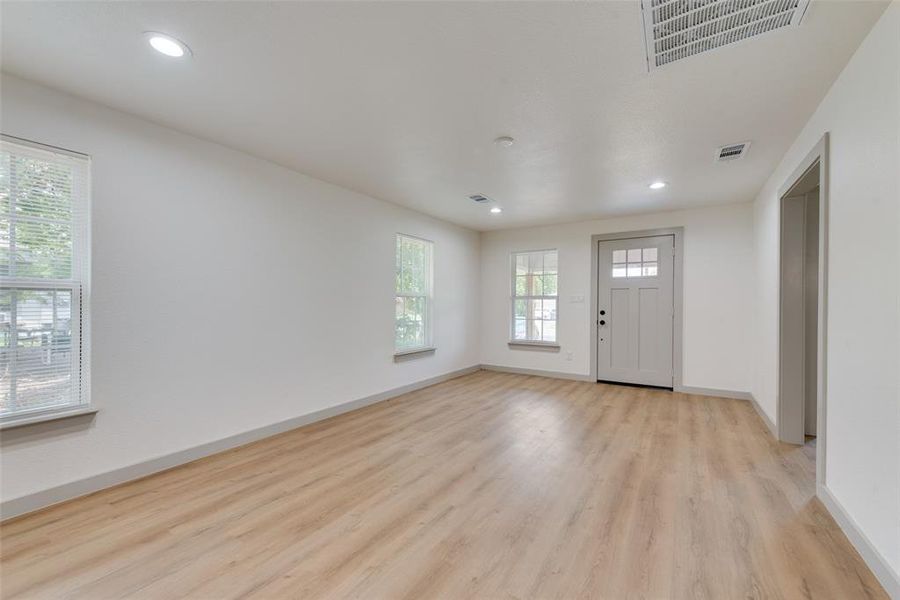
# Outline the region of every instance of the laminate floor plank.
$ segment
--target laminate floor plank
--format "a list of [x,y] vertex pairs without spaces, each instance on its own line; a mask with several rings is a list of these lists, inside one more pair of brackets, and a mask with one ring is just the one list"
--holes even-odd
[[775,442],[748,402],[647,389],[480,371],[0,524],[0,597],[5,598],[167,599],[172,598],[501,598],[712,599],[735,598],[888,598],[815,495],[814,440],[801,448]]

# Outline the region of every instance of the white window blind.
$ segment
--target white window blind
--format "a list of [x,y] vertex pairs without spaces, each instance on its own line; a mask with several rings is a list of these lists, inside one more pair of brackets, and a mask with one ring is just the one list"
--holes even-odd
[[557,291],[558,275],[558,256],[556,250],[543,250],[512,253],[512,308],[511,341],[553,343],[557,342],[557,321],[558,295]]
[[4,136],[0,142],[0,419],[5,420],[75,408],[89,404],[88,350],[89,218],[89,158]]
[[395,351],[402,352],[431,347],[432,277],[433,242],[397,233],[396,240],[395,328]]

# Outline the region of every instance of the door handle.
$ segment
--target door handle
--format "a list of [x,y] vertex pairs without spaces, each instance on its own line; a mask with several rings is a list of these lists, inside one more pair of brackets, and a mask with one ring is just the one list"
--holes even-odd
[[606,324],[605,320],[601,320],[600,319],[599,324],[602,326]]

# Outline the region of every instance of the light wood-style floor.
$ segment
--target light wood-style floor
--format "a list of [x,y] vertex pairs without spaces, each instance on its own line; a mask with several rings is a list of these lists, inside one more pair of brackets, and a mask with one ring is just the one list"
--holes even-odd
[[774,443],[748,402],[482,371],[2,524],[2,595],[6,598],[342,598],[661,598],[798,598],[833,599],[887,598],[881,588],[822,506],[814,497],[814,459],[807,449]]

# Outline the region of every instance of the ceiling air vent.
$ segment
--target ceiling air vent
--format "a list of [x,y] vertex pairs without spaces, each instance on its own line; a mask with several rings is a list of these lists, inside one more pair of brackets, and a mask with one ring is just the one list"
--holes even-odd
[[483,195],[479,194],[474,194],[469,196],[469,200],[470,199],[478,203],[485,203],[490,202],[489,198]]
[[642,7],[648,64],[651,71],[669,63],[740,41],[784,27],[799,25],[810,0],[642,0]]
[[716,153],[716,161],[721,162],[735,160],[743,157],[747,152],[750,146],[750,142],[743,142],[741,143],[728,145],[719,148]]

